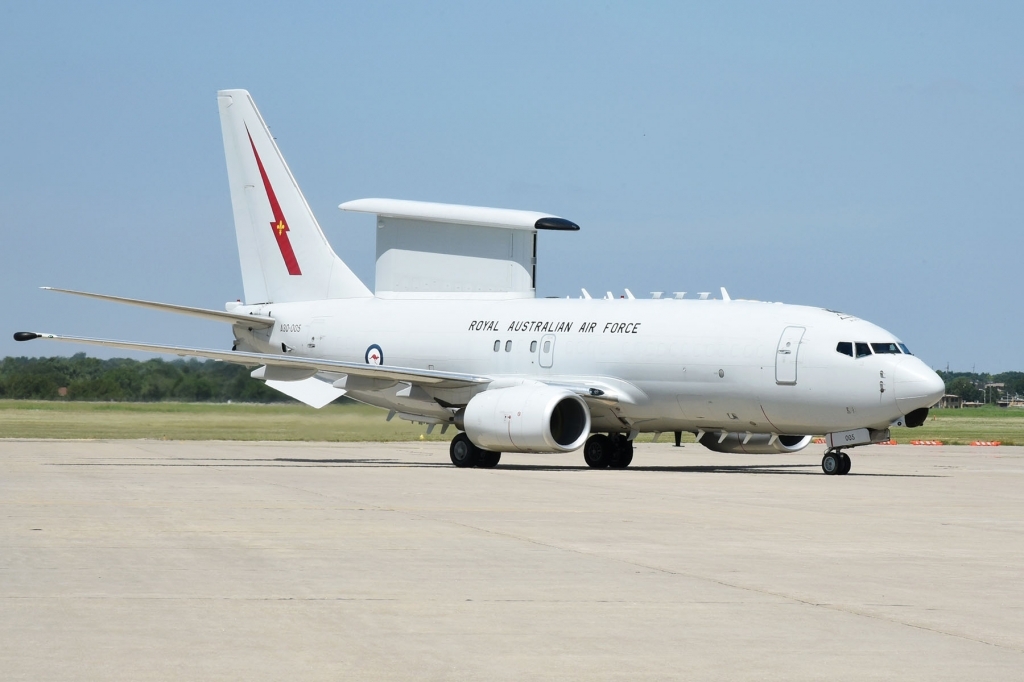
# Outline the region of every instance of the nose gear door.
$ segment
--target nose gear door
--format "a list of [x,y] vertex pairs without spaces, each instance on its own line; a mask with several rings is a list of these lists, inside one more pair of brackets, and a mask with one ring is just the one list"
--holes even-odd
[[805,331],[805,327],[787,327],[783,332],[778,345],[776,357],[776,383],[782,385],[795,385],[797,381],[797,366],[799,346]]

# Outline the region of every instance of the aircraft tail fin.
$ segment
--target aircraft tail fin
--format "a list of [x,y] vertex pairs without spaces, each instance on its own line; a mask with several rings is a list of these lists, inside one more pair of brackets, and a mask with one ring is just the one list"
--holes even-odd
[[217,93],[246,303],[283,302],[373,296],[370,291],[333,251],[251,97],[246,90],[224,90]]

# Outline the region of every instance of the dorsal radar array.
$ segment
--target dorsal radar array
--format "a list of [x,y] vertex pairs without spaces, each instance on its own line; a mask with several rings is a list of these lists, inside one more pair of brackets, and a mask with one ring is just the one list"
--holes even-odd
[[375,295],[382,298],[448,298],[507,299],[535,297],[537,268],[537,230],[578,231],[580,226],[561,217],[539,212],[391,199],[372,198],[349,201],[338,206],[341,210],[376,214],[376,262]]

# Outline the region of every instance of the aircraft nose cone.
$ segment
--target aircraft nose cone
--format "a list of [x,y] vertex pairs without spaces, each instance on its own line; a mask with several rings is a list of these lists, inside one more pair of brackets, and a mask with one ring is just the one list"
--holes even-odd
[[906,358],[911,362],[904,362],[896,370],[894,378],[894,388],[898,407],[905,414],[916,409],[930,407],[939,401],[945,393],[945,386],[943,380],[932,370],[916,358]]

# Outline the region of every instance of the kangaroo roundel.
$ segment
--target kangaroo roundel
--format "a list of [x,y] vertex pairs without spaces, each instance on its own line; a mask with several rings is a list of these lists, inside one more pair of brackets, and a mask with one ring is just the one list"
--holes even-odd
[[365,360],[367,364],[374,365],[383,365],[383,352],[380,346],[376,344],[373,344],[367,348],[365,355]]

